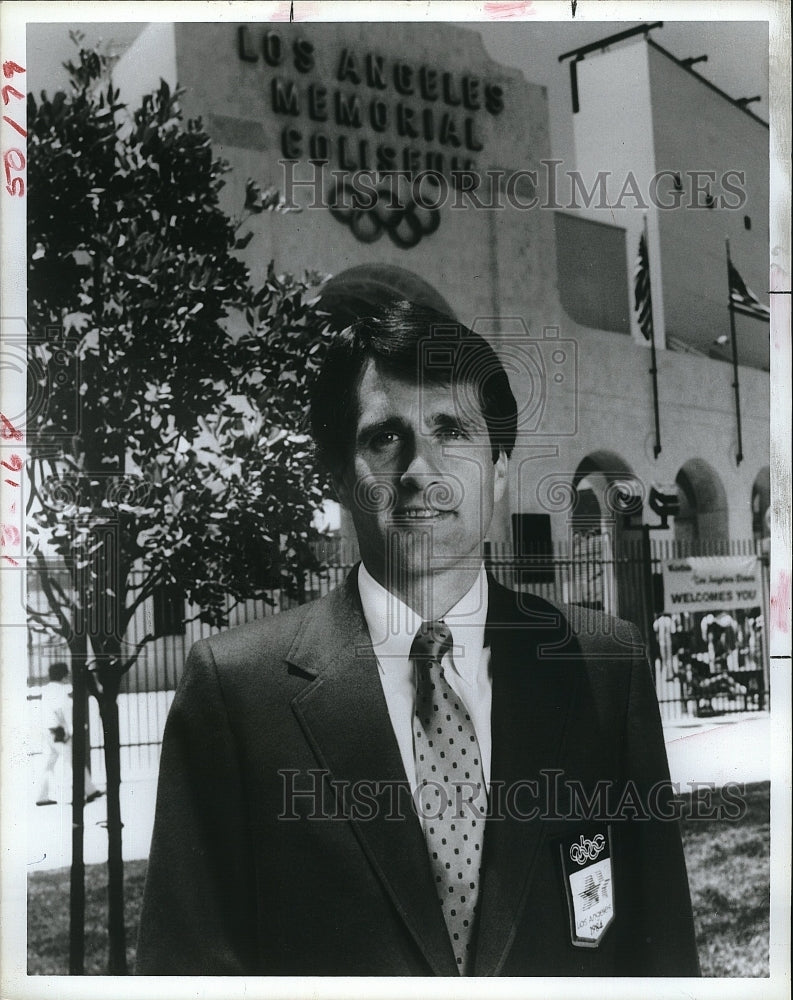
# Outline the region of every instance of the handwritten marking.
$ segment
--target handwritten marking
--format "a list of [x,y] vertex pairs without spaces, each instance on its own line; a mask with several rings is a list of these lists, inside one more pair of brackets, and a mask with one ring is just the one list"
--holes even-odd
[[[26,163],[26,158],[24,152],[16,147],[12,147],[4,153],[3,159],[6,182],[6,190],[10,196],[23,197],[25,193],[25,183],[23,177],[13,177],[12,174],[24,170]],[[24,100],[24,94],[10,83],[2,87],[2,94],[3,104],[7,106],[12,98],[18,100]],[[14,61],[8,60],[3,63],[3,76],[8,79],[18,73],[24,74],[26,69]],[[16,131],[21,137],[26,139],[28,134],[25,128],[9,115],[3,115],[2,119]]]
[[[12,171],[24,169],[26,162],[24,155],[18,148],[14,147],[6,152],[3,157],[6,180],[6,189],[9,194],[19,196],[24,195],[24,182],[22,178],[18,177],[11,178]],[[14,153],[19,159],[18,165],[11,163],[11,157]]]
[[27,138],[27,131],[20,125],[15,121],[6,115],[2,115],[3,120],[13,127],[22,137]]
[[[0,527],[0,540],[2,547],[11,546],[21,546],[21,532],[15,525],[3,523]],[[4,414],[0,413],[0,437],[4,440],[22,440],[22,432],[18,430]],[[20,472],[23,468],[23,461],[20,455],[12,452],[7,461],[2,459],[1,465],[13,472]],[[18,566],[19,562],[10,556],[3,553],[2,559],[14,566]],[[17,481],[5,477],[5,484],[18,489],[20,485]],[[16,500],[9,505],[9,513],[15,513],[17,508]]]
[[19,529],[15,525],[7,524],[2,524],[0,527],[0,537],[3,545],[10,544],[19,544],[21,540]]
[[22,432],[16,429],[4,414],[0,413],[0,422],[2,425],[2,429],[0,429],[0,437],[5,440],[16,440],[21,441],[23,437]]
[[10,99],[9,94],[18,99],[23,99],[24,95],[10,84],[9,84],[2,87],[2,97],[4,105],[8,105]]
[[484,2],[484,14],[491,19],[505,19],[525,17],[536,14],[532,0],[522,0],[522,2]]
[[772,619],[777,628],[786,635],[789,630],[789,622],[791,595],[791,578],[789,572],[781,571],[778,577],[776,585],[770,599]]

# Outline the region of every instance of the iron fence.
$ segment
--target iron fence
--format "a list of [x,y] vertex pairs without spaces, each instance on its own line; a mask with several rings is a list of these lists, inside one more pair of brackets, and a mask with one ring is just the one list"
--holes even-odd
[[[532,591],[553,601],[584,605],[637,622],[647,646],[663,717],[668,721],[685,716],[762,710],[768,706],[768,661],[764,626],[768,605],[768,565],[760,542],[750,540],[684,544],[649,538],[649,534],[616,542],[610,533],[579,534],[554,544],[552,552],[527,552],[517,558],[506,544],[486,546],[486,565],[498,580],[512,589]],[[127,774],[156,768],[165,720],[191,644],[215,631],[197,620],[198,609],[182,603],[171,616],[171,632],[144,646],[136,664],[126,676],[119,696],[123,770]],[[722,612],[716,605],[709,610],[665,612],[660,573],[665,561],[706,556],[758,557],[763,588],[755,606]],[[315,552],[323,570],[306,574],[302,600],[315,600],[338,586],[358,560],[354,546],[332,539],[318,545]],[[40,739],[37,705],[50,663],[69,658],[66,645],[30,630],[28,639],[29,687],[31,748],[35,753]],[[283,591],[272,590],[266,600],[229,602],[229,627],[288,610],[298,602]],[[91,698],[89,720],[92,771],[100,781],[104,773],[101,723],[95,701]],[[141,606],[127,631],[126,639],[132,646],[151,630],[158,609],[153,599]],[[32,578],[29,589],[31,607],[42,609],[46,599]],[[711,639],[720,616],[728,638],[717,651]]]

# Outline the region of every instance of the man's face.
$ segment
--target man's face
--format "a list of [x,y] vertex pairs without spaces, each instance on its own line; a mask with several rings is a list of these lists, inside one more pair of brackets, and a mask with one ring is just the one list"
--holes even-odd
[[398,593],[417,580],[453,570],[471,578],[479,569],[482,541],[489,527],[495,504],[505,491],[507,460],[503,452],[494,464],[485,419],[471,391],[456,393],[451,386],[417,385],[380,371],[371,360],[364,369],[359,390],[359,409],[351,458],[337,486],[341,501],[351,512],[364,564],[377,580]]

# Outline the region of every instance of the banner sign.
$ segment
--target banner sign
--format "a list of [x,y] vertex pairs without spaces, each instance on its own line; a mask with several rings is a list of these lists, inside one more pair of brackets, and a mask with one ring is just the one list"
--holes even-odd
[[755,607],[761,605],[762,597],[759,561],[756,556],[714,556],[680,558],[664,561],[662,565],[664,592],[664,613],[696,612]]

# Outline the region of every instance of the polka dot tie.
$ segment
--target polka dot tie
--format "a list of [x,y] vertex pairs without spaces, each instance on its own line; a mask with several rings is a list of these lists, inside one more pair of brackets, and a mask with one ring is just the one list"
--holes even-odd
[[414,746],[418,801],[437,891],[460,974],[468,974],[472,965],[472,934],[475,922],[486,809],[486,794],[480,750],[473,725],[465,705],[446,680],[441,663],[444,655],[452,649],[452,631],[442,622],[424,622],[418,631],[411,650],[416,672],[416,703],[414,723]]

